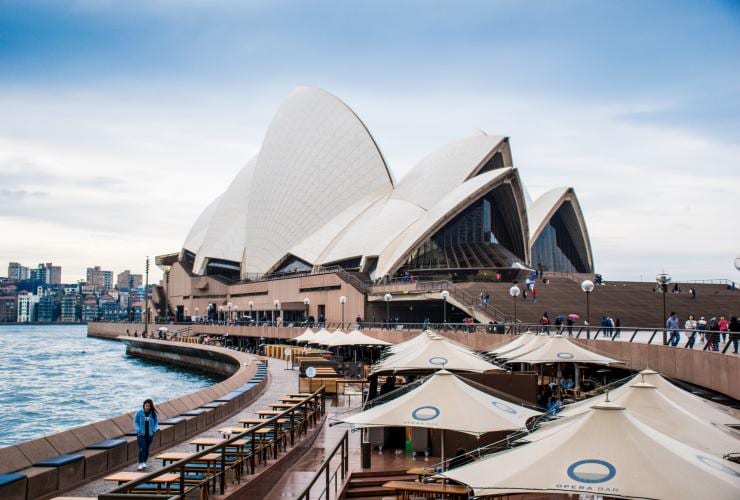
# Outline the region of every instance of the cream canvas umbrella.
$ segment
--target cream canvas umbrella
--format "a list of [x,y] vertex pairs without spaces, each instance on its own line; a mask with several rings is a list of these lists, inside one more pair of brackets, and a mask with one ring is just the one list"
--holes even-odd
[[561,335],[547,338],[545,342],[535,349],[526,353],[512,357],[510,352],[506,357],[508,363],[522,363],[535,364],[564,362],[597,364],[602,365],[607,365],[616,364],[621,362],[596,353],[571,342],[568,338]]
[[345,338],[347,334],[342,331],[338,329],[323,337],[319,340],[319,344],[327,346],[333,346],[333,342],[341,342]]
[[737,500],[740,496],[740,465],[712,456],[669,437],[642,423],[622,407],[609,403],[593,406],[593,410],[574,419],[558,431],[539,440],[446,472],[440,475],[473,487],[476,496],[508,494],[527,492],[546,493],[596,494],[609,497],[678,500],[712,499],[717,500]]
[[507,353],[524,345],[531,341],[537,334],[530,331],[527,331],[515,337],[515,338],[508,342],[498,346],[490,350],[486,353],[495,356]]
[[495,397],[472,387],[447,370],[439,370],[416,388],[397,398],[346,418],[342,421],[356,427],[385,427],[389,426],[412,427],[457,431],[478,436],[488,432],[524,429],[528,420],[540,413]]
[[[729,413],[699,397],[674,385],[657,372],[650,369],[645,369],[623,385],[609,392],[609,398],[613,401],[619,401],[621,396],[633,385],[643,382],[655,386],[660,393],[689,413],[708,422],[727,425],[740,425],[740,420]],[[604,400],[603,394],[579,402],[566,405],[558,415],[565,417],[575,415]]]
[[464,350],[441,338],[430,338],[427,342],[420,343],[413,349],[407,349],[389,356],[374,366],[373,373],[400,371],[416,371],[437,370],[443,368],[453,371],[482,372],[499,371],[504,370],[490,363],[471,351]]
[[313,338],[315,334],[311,328],[307,328],[302,334],[290,340],[300,343],[304,343],[308,342]]
[[308,344],[318,344],[326,339],[326,337],[332,334],[325,328],[321,328],[318,332],[314,333],[313,338],[309,339]]
[[550,338],[548,335],[538,335],[540,334],[530,337],[529,341],[516,348],[501,354],[496,357],[501,360],[506,360],[527,354],[537,349],[547,343]]
[[[740,435],[734,432],[693,415],[672,401],[651,384],[640,382],[629,386],[614,397],[613,392],[608,395],[612,403],[625,407],[629,414],[655,430],[694,448],[721,457],[730,454],[740,453]],[[558,430],[570,419],[591,411],[591,407],[581,409],[573,416],[545,425],[539,430],[523,438],[524,441],[530,442],[538,440]]]
[[360,331],[355,329],[350,332],[342,339],[338,339],[330,344],[332,346],[388,346],[392,345],[391,343],[378,339],[372,337],[365,334]]

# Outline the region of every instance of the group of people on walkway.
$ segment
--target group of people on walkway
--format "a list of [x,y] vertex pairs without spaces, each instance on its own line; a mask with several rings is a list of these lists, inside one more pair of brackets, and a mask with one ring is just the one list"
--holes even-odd
[[[733,345],[733,353],[738,353],[738,345],[740,341],[740,322],[735,314],[728,320],[722,315],[719,319],[712,317],[707,321],[704,316],[700,316],[698,320],[691,313],[683,326],[684,334],[689,338],[685,348],[694,348],[697,337],[706,345],[706,350],[719,351],[719,343],[730,341]],[[665,327],[671,333],[667,344],[676,347],[681,337],[680,319],[675,312],[671,312],[666,321]]]

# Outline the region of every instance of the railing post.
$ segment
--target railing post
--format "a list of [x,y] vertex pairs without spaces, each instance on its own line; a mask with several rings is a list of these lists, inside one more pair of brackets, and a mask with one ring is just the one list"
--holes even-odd
[[179,483],[179,489],[180,497],[184,499],[185,478],[185,465],[182,465],[180,470]]
[[220,494],[223,495],[225,488],[225,484],[226,468],[225,470],[226,462],[225,458],[226,452],[226,446],[224,445],[221,450],[221,454],[220,461],[221,465],[220,484]]
[[326,493],[326,500],[330,500],[330,475],[329,471],[330,471],[329,463],[328,462],[325,469]]

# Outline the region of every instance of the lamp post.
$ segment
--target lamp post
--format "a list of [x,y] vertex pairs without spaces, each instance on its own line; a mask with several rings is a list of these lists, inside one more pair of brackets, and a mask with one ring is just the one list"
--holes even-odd
[[389,311],[390,303],[393,297],[390,293],[386,293],[384,296],[384,300],[386,303],[386,324],[389,329],[390,326],[390,318]]
[[236,305],[234,305],[234,322],[238,321],[238,306]]
[[253,301],[249,301],[248,303],[250,310],[250,324],[256,324],[255,317],[254,319],[253,312],[254,303]]
[[277,299],[276,298],[273,302],[275,307],[275,310],[273,314],[273,322],[276,326],[276,323],[280,306],[280,301]]
[[345,296],[340,296],[339,301],[341,305],[341,327],[339,328],[343,329],[344,327],[344,311],[345,305],[347,301],[347,297]]
[[228,321],[226,322],[231,322],[232,318],[232,304],[230,301],[227,305],[228,309]]
[[517,297],[520,295],[521,291],[519,287],[515,284],[509,289],[509,293],[511,297],[512,295],[513,300],[514,310],[514,327],[516,326],[517,318]]
[[661,325],[663,329],[663,344],[667,346],[668,342],[667,331],[665,330],[666,324],[666,296],[668,285],[671,281],[671,276],[666,273],[661,273],[656,276],[656,282],[659,287],[662,294],[662,316]]
[[584,280],[581,284],[581,289],[585,292],[586,296],[586,313],[587,335],[587,339],[590,339],[590,302],[589,297],[594,288],[594,283],[590,280]]
[[446,312],[447,306],[446,308],[447,301],[449,297],[449,292],[448,290],[444,290],[441,292],[441,296],[443,300],[443,326],[446,324],[447,320],[446,316]]
[[303,299],[304,307],[305,305],[304,316],[304,320],[308,327],[308,321],[309,309],[310,299],[307,297]]
[[199,312],[199,308],[197,307],[195,307],[195,311],[196,321],[200,322]]
[[185,318],[183,318],[185,322],[188,322],[188,307],[184,307]]
[[225,321],[224,307],[220,305],[219,310],[220,311],[219,313],[218,320],[219,322],[223,320]]

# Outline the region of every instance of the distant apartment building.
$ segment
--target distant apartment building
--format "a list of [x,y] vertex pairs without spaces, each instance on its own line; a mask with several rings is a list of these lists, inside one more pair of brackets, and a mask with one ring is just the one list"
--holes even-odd
[[0,296],[0,322],[6,323],[11,322],[16,322],[17,318],[17,296]]
[[52,322],[57,320],[59,316],[57,301],[55,295],[45,295],[39,298],[37,308],[37,321],[42,322]]
[[86,279],[88,285],[92,285],[95,289],[111,289],[113,286],[113,272],[109,271],[101,270],[100,266],[96,266],[93,268],[87,268]]
[[82,320],[88,322],[97,320],[99,316],[98,313],[98,306],[96,297],[92,295],[86,296],[82,305],[81,310]]
[[18,294],[18,303],[17,322],[22,323],[26,323],[35,321],[36,308],[40,297],[25,291]]
[[132,274],[129,270],[125,270],[117,275],[117,286],[118,290],[123,289],[136,288],[142,286],[143,280],[143,276],[140,274]]
[[99,303],[99,308],[100,316],[103,321],[115,321],[119,319],[119,308],[118,301],[114,299],[108,295],[104,295],[106,296],[101,297]]
[[24,280],[28,280],[30,277],[29,267],[23,266],[17,262],[10,262],[8,266],[8,278],[19,281]]
[[60,321],[65,322],[72,323],[80,321],[80,296],[76,294],[65,294],[61,299],[61,314]]

